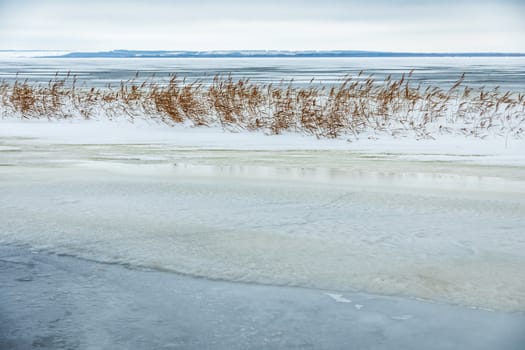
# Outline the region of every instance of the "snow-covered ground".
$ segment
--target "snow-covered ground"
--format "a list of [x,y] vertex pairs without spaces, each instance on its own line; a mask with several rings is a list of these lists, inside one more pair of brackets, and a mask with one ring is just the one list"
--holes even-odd
[[0,119],[0,138],[26,138],[35,143],[55,144],[162,144],[187,148],[243,150],[340,150],[380,155],[405,159],[434,161],[447,160],[480,164],[525,165],[525,139],[497,137],[481,139],[473,137],[463,137],[455,135],[441,135],[437,140],[416,140],[411,136],[403,138],[394,138],[387,135],[361,135],[359,140],[337,139],[317,139],[313,136],[309,136],[293,133],[282,135],[267,135],[257,132],[232,132],[224,131],[217,127],[201,127],[193,128],[186,125],[170,126],[143,121],[129,122],[95,121],[76,120],[65,121],[25,120]]

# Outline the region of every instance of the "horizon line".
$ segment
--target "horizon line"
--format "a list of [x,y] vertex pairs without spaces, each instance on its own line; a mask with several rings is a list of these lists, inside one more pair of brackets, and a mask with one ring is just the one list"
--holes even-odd
[[344,49],[322,50],[311,49],[303,50],[271,49],[196,50],[152,50],[130,49],[117,49],[97,51],[85,51],[54,49],[24,49],[18,50],[4,49],[0,49],[0,52],[7,53],[11,52],[28,53],[34,52],[49,53],[53,52],[56,55],[42,56],[34,56],[31,58],[147,58],[189,58],[193,57],[216,58],[240,57],[253,58],[262,57],[295,57],[299,58],[304,57],[418,57],[427,56],[432,57],[461,56],[465,57],[469,56],[492,57],[490,56],[505,57],[525,57],[525,52],[503,51],[471,51],[459,52],[451,51],[447,52],[411,51],[386,51],[364,50],[350,50]]

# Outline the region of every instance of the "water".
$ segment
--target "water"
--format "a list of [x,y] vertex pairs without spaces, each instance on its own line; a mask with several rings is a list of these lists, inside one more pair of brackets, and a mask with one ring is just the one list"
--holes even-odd
[[134,78],[138,72],[141,79],[153,78],[158,81],[167,81],[170,75],[175,73],[180,77],[192,81],[198,80],[208,83],[217,74],[225,76],[229,74],[234,78],[249,77],[253,82],[270,83],[293,80],[294,85],[306,85],[314,78],[314,83],[332,84],[337,83],[346,75],[357,76],[362,70],[367,74],[373,74],[377,80],[382,80],[391,74],[396,79],[413,70],[412,82],[448,88],[464,73],[466,74],[465,84],[475,88],[500,86],[501,90],[525,91],[525,58],[514,58],[298,58],[269,58],[265,59],[253,58],[248,59],[238,58],[213,59],[203,58],[192,59],[182,58],[159,59],[155,58],[141,59],[60,59],[14,58],[0,60],[0,80],[28,79],[29,81],[45,83],[54,78],[58,72],[61,77],[69,72],[77,77],[80,82],[90,86],[104,87],[109,84],[118,85],[121,81]]

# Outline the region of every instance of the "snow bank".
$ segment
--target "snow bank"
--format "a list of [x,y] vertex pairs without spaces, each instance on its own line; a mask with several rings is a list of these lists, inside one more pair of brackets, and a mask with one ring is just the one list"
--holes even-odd
[[480,164],[515,165],[525,165],[525,139],[495,137],[482,139],[455,135],[443,135],[434,140],[416,140],[410,137],[396,138],[384,134],[379,137],[373,134],[361,135],[360,140],[336,139],[318,139],[313,136],[291,133],[279,135],[266,135],[261,132],[233,132],[225,131],[218,127],[191,127],[187,124],[172,126],[143,121],[133,123],[122,121],[62,120],[57,121],[0,119],[0,138],[31,138],[30,142],[58,144],[165,144],[174,146],[207,149],[251,150],[344,150],[374,154],[384,154],[408,160],[451,161],[459,161]]

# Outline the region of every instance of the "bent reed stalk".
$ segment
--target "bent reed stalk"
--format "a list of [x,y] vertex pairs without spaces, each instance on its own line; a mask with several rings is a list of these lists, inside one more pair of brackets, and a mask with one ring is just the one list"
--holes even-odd
[[357,139],[362,135],[387,134],[400,137],[413,136],[419,139],[434,138],[441,134],[459,134],[483,138],[490,135],[509,137],[523,137],[525,126],[525,94],[521,92],[500,92],[497,87],[491,90],[463,87],[464,74],[448,89],[412,84],[410,73],[397,80],[388,77],[383,81],[375,81],[372,76],[365,77],[361,74],[355,78],[346,75],[337,85],[319,85],[312,82],[305,87],[296,87],[292,83],[268,84],[251,83],[249,79],[234,80],[231,76],[217,76],[208,84],[199,81],[189,82],[174,75],[166,84],[152,80],[139,82],[137,78],[121,82],[118,87],[94,88],[79,86],[75,77],[56,78],[44,85],[21,81],[0,83],[0,115],[5,118],[40,119],[46,118],[50,120],[75,118],[92,119],[146,119],[168,124],[187,123],[196,126],[208,126],[219,125],[229,131],[260,130],[270,134],[280,134],[284,132],[298,132],[324,138],[348,137]]

